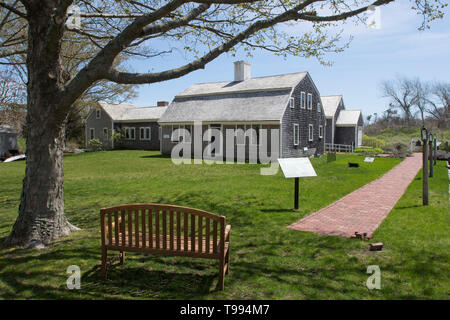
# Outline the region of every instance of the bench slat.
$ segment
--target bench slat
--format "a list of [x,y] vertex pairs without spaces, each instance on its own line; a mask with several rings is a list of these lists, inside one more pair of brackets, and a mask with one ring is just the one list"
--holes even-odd
[[217,253],[217,221],[213,221],[213,245],[214,243],[213,248],[213,253]]
[[170,222],[169,226],[170,226],[169,230],[170,236],[170,250],[174,250],[174,219],[173,212],[172,210],[169,212],[170,216]]
[[[167,213],[164,209],[162,212],[163,222],[163,239],[167,239],[167,218],[166,220]],[[163,249],[167,249],[167,241],[163,241]]]
[[142,247],[146,247],[146,213],[146,211],[148,210],[144,209],[142,210],[141,211],[141,216],[142,224],[141,222],[142,228],[141,226],[142,232]]
[[[195,243],[195,215],[191,215],[191,243]],[[191,251],[195,251],[195,245],[194,245],[192,246],[191,247]]]
[[111,213],[112,212],[108,213],[108,243],[111,244],[112,244],[112,218]]
[[199,252],[203,252],[202,238],[203,230],[202,222],[203,218],[200,216],[198,216],[198,250]]
[[160,227],[159,218],[160,218],[159,213],[159,209],[156,209],[155,212],[155,226],[156,244],[156,248],[159,249],[160,247],[160,230],[159,232]]
[[139,237],[139,209],[135,209],[134,211],[134,215],[135,233],[134,242],[135,240],[135,246],[138,247],[139,247],[139,242],[140,244]]
[[124,210],[121,210],[121,225],[120,232],[122,236],[121,239],[122,246],[125,246],[126,244],[125,239],[126,241],[125,232],[125,225],[126,221],[125,218],[125,214]]
[[181,251],[181,243],[180,239],[181,235],[181,214],[178,210],[176,213],[177,217],[177,251]]
[[[183,213],[184,217],[184,234],[183,234],[186,239],[188,236],[188,214],[185,212]],[[187,252],[188,250],[188,246],[187,242],[184,242],[184,251]]]
[[119,223],[118,210],[114,211],[114,226],[115,240],[115,244],[119,244]]
[[[209,243],[210,241],[210,220],[209,218],[205,218],[206,228],[206,243]],[[206,253],[210,253],[210,247],[208,246],[206,246]]]
[[148,235],[150,240],[149,243],[149,247],[152,248],[153,248],[153,210],[154,209],[150,208],[148,210]]
[[128,242],[128,247],[132,247],[132,210],[130,209],[128,209]]

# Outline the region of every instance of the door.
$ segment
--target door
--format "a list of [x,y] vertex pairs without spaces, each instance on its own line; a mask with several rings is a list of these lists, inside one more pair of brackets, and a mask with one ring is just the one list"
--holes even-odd
[[357,138],[358,138],[357,145],[359,148],[362,144],[363,132],[362,127],[358,127],[358,131]]

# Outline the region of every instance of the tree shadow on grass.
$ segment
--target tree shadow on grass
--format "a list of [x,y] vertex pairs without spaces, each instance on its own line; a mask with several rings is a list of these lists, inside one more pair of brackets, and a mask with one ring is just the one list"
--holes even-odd
[[[215,291],[215,286],[218,279],[218,268],[212,266],[204,261],[194,261],[188,258],[183,261],[179,261],[175,258],[139,255],[129,255],[125,265],[113,264],[108,270],[108,276],[105,281],[101,275],[100,256],[98,248],[70,249],[63,247],[33,251],[18,248],[6,253],[2,262],[0,262],[1,285],[7,289],[2,291],[0,298],[7,299],[22,298],[27,297],[45,299],[140,299],[186,299],[201,298]],[[65,282],[69,276],[66,268],[71,265],[79,265],[81,270],[81,289],[68,290]],[[111,257],[117,252],[111,252]]]
[[423,207],[420,205],[413,205],[409,206],[404,206],[394,207],[394,209],[401,210],[414,208]]
[[260,209],[261,212],[273,212],[282,213],[284,212],[289,213],[298,212],[297,210],[290,208],[277,208],[269,209],[271,208],[267,208],[265,209]]
[[169,155],[156,154],[152,155],[141,156],[139,157],[144,159],[147,158],[162,158],[160,159],[169,158],[171,157]]

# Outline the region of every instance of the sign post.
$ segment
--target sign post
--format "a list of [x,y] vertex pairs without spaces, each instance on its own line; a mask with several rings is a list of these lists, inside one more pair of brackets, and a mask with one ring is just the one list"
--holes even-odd
[[294,208],[297,210],[299,207],[299,178],[295,178],[295,184],[294,201]]
[[309,159],[310,158],[281,158],[283,159],[278,159],[278,161],[285,177],[286,178],[295,178],[294,185],[294,208],[297,210],[299,207],[299,177],[313,177],[317,175]]

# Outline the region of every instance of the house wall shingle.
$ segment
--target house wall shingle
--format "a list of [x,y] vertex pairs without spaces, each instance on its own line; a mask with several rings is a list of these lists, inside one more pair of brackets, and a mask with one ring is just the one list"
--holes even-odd
[[[104,149],[111,149],[112,147],[111,139],[112,121],[108,114],[104,110],[100,110],[100,119],[96,119],[96,110],[92,111],[86,120],[86,147],[88,147],[88,142],[90,139],[90,129],[94,127],[94,138],[100,140],[103,144]],[[103,133],[104,128],[108,128],[108,134],[106,137]]]
[[[154,122],[146,122],[114,123],[114,129],[119,130],[123,129],[127,127],[130,128],[135,127],[135,139],[130,140],[126,139],[123,139],[122,143],[116,143],[114,147],[117,148],[131,149],[154,150],[160,150],[159,130],[159,126],[157,122],[153,121]],[[151,133],[150,140],[142,140],[140,134],[140,127],[150,127]]]
[[[179,143],[171,141],[171,137],[173,128],[172,125],[162,125],[162,139],[161,150],[162,154],[167,155],[171,155],[173,148]],[[226,130],[236,130],[236,125],[234,124],[222,123],[218,122],[216,124],[222,124],[223,142],[222,150],[223,160],[226,160],[227,156],[226,148],[227,140],[226,134]],[[261,129],[267,129],[267,155],[270,156],[272,151],[271,138],[272,130],[277,129],[279,130],[279,125],[260,124]],[[244,153],[245,153],[245,159],[249,160],[250,141],[249,137],[246,137]],[[233,141],[234,149],[234,160],[237,160],[238,151],[238,147],[235,142],[236,140]],[[191,142],[191,157],[194,157],[194,138],[192,135]],[[209,143],[208,141],[202,141],[202,154],[207,147]],[[208,129],[210,125],[202,125],[202,137]],[[257,161],[259,161],[259,146],[256,150],[258,156]],[[250,123],[247,124],[246,130],[250,128]],[[179,127],[176,124],[175,128]],[[252,123],[255,125],[258,123]]]
[[[320,94],[315,87],[312,81],[309,77],[305,77],[294,89],[291,97],[294,97],[294,109],[288,105],[282,119],[282,158],[290,157],[309,156],[315,154],[324,154],[324,138],[319,138],[319,126],[322,125],[325,133],[325,116],[323,110],[319,113],[316,106],[320,101]],[[305,99],[310,92],[312,95],[312,110],[308,109],[307,104],[305,109],[301,109],[301,92],[305,92]],[[294,124],[299,124],[299,129],[300,133],[298,146],[294,146]],[[309,124],[313,124],[314,133],[312,142],[309,141]],[[306,146],[308,151],[303,151]]]

